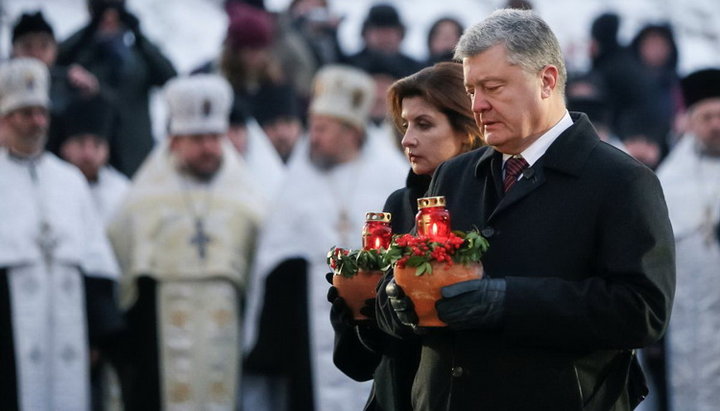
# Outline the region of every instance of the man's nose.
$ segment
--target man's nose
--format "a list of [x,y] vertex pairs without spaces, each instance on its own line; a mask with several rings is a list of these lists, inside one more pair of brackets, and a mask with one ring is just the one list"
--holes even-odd
[[47,113],[39,110],[37,110],[32,112],[32,120],[36,125],[40,125],[44,126],[47,125],[48,121],[48,117]]
[[491,107],[488,100],[481,94],[475,94],[472,100],[472,111],[475,113],[481,113],[486,111],[490,109]]

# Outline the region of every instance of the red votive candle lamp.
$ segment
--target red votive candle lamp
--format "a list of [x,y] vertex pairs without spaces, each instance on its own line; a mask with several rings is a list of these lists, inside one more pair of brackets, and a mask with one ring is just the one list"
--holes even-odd
[[390,225],[391,219],[391,213],[383,212],[368,212],[366,215],[366,221],[362,233],[362,240],[363,250],[380,249],[388,249],[392,239],[392,230]]
[[448,211],[445,207],[446,201],[444,196],[423,197],[417,200],[418,208],[418,212],[416,216],[416,220],[417,234],[435,239],[440,239],[449,237],[451,230],[450,216]]

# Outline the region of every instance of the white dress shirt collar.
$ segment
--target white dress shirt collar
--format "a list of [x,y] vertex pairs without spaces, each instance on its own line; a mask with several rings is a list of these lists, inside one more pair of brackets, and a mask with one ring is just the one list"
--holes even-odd
[[[527,162],[531,166],[543,156],[551,144],[567,129],[572,126],[573,122],[567,109],[564,115],[554,126],[541,136],[520,154]],[[508,158],[513,156],[508,154],[503,154],[503,165]]]

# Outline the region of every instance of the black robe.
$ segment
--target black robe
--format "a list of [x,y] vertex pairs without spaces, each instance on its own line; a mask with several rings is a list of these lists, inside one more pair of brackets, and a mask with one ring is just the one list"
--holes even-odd
[[313,381],[311,364],[310,345],[307,278],[307,261],[301,258],[292,258],[279,263],[267,276],[265,286],[264,304],[261,312],[256,345],[247,358],[243,366],[243,372],[251,374],[265,376],[282,381],[287,389],[288,411],[312,411],[314,407]]

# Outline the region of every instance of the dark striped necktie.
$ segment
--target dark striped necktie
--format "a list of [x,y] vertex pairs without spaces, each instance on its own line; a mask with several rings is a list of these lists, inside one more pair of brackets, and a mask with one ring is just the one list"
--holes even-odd
[[504,191],[507,192],[513,184],[517,181],[519,176],[529,165],[525,159],[521,157],[512,157],[505,161],[504,167],[505,171],[505,175],[503,183],[504,187]]

